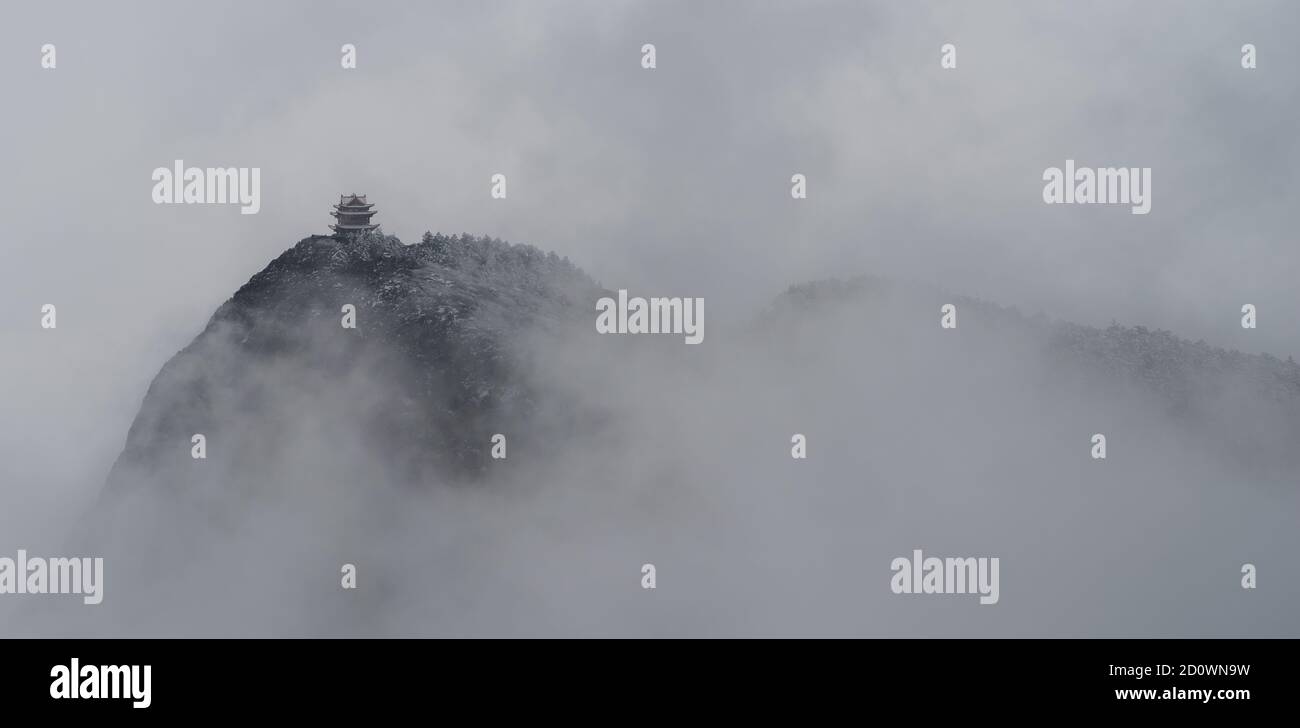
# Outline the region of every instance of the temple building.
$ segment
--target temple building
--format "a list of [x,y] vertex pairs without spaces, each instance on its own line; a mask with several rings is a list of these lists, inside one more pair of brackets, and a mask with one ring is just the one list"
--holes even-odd
[[365,195],[340,195],[340,202],[330,214],[337,219],[337,224],[329,226],[338,235],[350,233],[368,232],[375,229],[379,225],[370,223],[370,219],[375,213],[373,203],[367,203]]

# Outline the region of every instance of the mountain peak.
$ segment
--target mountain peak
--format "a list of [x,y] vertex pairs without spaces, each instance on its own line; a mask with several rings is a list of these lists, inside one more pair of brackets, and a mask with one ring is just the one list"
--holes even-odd
[[[524,348],[532,334],[579,327],[598,287],[582,270],[556,255],[482,236],[427,234],[414,246],[377,231],[338,238],[318,235],[305,237],[258,272],[216,311],[200,336],[165,365],[151,385],[109,482],[120,485],[131,468],[154,473],[161,465],[188,466],[191,438],[202,433],[211,460],[216,452],[244,458],[267,448],[267,442],[235,444],[250,419],[262,423],[313,409],[305,403],[334,402],[338,420],[399,467],[418,468],[432,464],[461,475],[483,467],[490,436],[512,418],[526,418],[540,399],[530,381]],[[376,382],[402,383],[394,387],[377,387]]]

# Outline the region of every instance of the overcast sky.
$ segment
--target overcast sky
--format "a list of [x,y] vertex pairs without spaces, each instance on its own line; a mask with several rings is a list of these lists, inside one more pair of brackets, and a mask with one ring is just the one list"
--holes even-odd
[[[385,230],[413,243],[426,230],[486,234],[565,254],[606,286],[657,295],[704,296],[713,322],[742,320],[791,283],[868,272],[916,281],[1081,323],[1143,325],[1242,350],[1300,354],[1300,251],[1295,230],[1300,6],[1287,2],[599,2],[384,3],[23,3],[7,8],[0,32],[0,166],[5,228],[0,235],[0,321],[4,334],[0,470],[7,484],[0,525],[21,530],[25,517],[93,496],[119,450],[146,386],[163,362],[198,333],[214,309],[271,259],[307,234],[327,232],[329,206],[341,192],[367,193]],[[1132,215],[1126,206],[1047,206],[1041,200],[1043,170],[1070,158],[1085,166],[1152,167],[1151,214]],[[177,159],[189,165],[262,168],[262,211],[245,217],[233,206],[156,206],[150,172]],[[1259,329],[1244,332],[1238,324],[1243,302],[1259,306]],[[40,306],[58,305],[58,331],[40,330]],[[489,177],[508,175],[509,199],[490,199]],[[808,176],[808,200],[790,199],[793,173]],[[957,46],[957,69],[940,70],[940,46]],[[358,69],[340,68],[342,44],[357,45]],[[40,68],[40,47],[57,45],[57,70]],[[657,45],[657,69],[640,68],[642,44]],[[1258,69],[1241,69],[1244,43],[1258,47]]]

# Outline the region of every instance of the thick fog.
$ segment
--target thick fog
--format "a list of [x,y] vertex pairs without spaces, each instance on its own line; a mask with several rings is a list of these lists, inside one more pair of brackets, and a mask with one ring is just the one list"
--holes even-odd
[[[0,236],[0,323],[5,334],[0,441],[0,554],[105,555],[105,603],[0,594],[0,634],[823,635],[1298,635],[1297,476],[1277,443],[1245,457],[1212,441],[1271,420],[1243,391],[1241,409],[1260,418],[1190,428],[1140,387],[1057,366],[1033,342],[963,311],[957,331],[939,329],[939,306],[960,293],[1079,323],[1141,325],[1283,359],[1300,351],[1295,237],[1298,8],[1286,3],[692,3],[306,4],[137,4],[130,13],[92,3],[13,7],[0,34],[5,230]],[[284,418],[245,438],[278,438],[257,484],[171,493],[164,482],[109,500],[103,485],[153,375],[251,275],[307,233],[324,232],[336,194],[368,193],[386,231],[414,243],[425,229],[492,235],[564,254],[609,288],[706,299],[706,343],[687,347],[676,337],[598,337],[590,329],[521,341],[551,402],[601,413],[602,428],[572,434],[473,483],[393,477],[346,424],[358,404],[395,386],[360,369],[328,387],[276,368],[260,372]],[[1001,557],[1001,601],[891,594],[889,562],[920,547],[927,555]],[[152,204],[150,172],[179,158],[198,166],[260,166],[263,201],[257,216],[226,206]],[[1132,216],[1126,207],[1043,205],[1042,171],[1065,163],[1153,168],[1152,213]],[[791,283],[861,273],[889,276],[914,293],[883,301],[851,300],[756,325],[758,314]],[[359,589],[340,590],[339,564],[357,563]],[[1089,459],[1089,436],[1107,433],[1108,459]],[[490,199],[491,174],[508,175],[509,199]],[[1241,564],[1259,566],[1259,589],[1240,588]],[[808,459],[790,458],[791,434],[808,435]],[[640,564],[657,565],[657,589],[640,589]],[[793,173],[808,176],[808,200],[790,199]],[[1259,328],[1240,328],[1241,304],[1258,306]],[[58,69],[40,68],[42,44],[57,44]],[[340,69],[341,44],[357,45],[357,69]],[[941,44],[956,44],[957,69],[940,69]],[[1259,68],[1241,69],[1242,44],[1259,48]],[[45,303],[58,306],[58,329],[39,327]],[[640,68],[642,44],[656,44],[657,69]],[[511,426],[545,428],[547,414]]]

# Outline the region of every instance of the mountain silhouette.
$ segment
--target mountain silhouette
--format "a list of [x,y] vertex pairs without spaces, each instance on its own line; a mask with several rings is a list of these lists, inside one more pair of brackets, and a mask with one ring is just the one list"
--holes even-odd
[[[127,487],[135,477],[163,475],[192,463],[191,440],[198,433],[206,439],[207,458],[247,471],[291,442],[281,440],[280,432],[311,426],[298,420],[329,415],[335,432],[351,432],[394,470],[434,467],[451,474],[468,475],[483,466],[492,435],[532,416],[543,404],[529,374],[522,341],[586,323],[596,284],[568,261],[525,245],[512,245],[484,237],[427,235],[415,246],[376,232],[344,238],[309,236],[271,262],[217,309],[200,336],[166,363],[151,384],[110,477],[111,488]],[[345,305],[353,308],[354,328],[344,327]],[[510,446],[524,446],[526,434]]]
[[[255,488],[284,469],[357,452],[367,464],[358,478],[473,480],[488,465],[494,436],[507,433],[512,460],[575,435],[591,436],[619,414],[583,388],[591,383],[582,366],[547,365],[539,351],[560,349],[588,364],[604,357],[624,363],[643,355],[657,363],[641,367],[655,383],[624,379],[612,386],[651,392],[693,375],[676,357],[614,335],[598,345],[592,324],[596,299],[609,293],[569,261],[533,248],[470,235],[426,235],[414,246],[376,231],[343,239],[309,236],[271,262],[216,311],[200,336],[163,366],[148,391],[109,479],[111,492],[150,478],[175,488],[192,488],[194,479],[211,479],[215,488]],[[1018,377],[1050,394],[1068,388],[1082,398],[1134,399],[1186,429],[1192,438],[1251,467],[1295,466],[1294,444],[1300,429],[1300,365],[1268,355],[1248,355],[1178,338],[1165,331],[1115,325],[1100,329],[1024,315],[1012,309],[884,279],[864,278],[797,284],[780,296],[738,338],[722,341],[724,369],[760,368],[761,358],[835,358],[836,340],[846,335],[869,342],[875,356],[941,360],[932,380],[987,365],[990,377],[1019,390]],[[959,311],[959,328],[946,332],[938,326],[939,303],[952,301]],[[915,396],[891,407],[942,408],[918,382]],[[196,470],[191,445],[199,433],[205,438],[205,462]],[[731,385],[717,387],[738,402],[763,393],[738,391]],[[833,332],[818,323],[838,317],[846,322]],[[343,326],[347,305],[354,308],[355,328]],[[1066,419],[1070,413],[1043,411],[1042,416]],[[1017,368],[1027,358],[1045,366]],[[1020,352],[1006,364],[1005,352]]]

